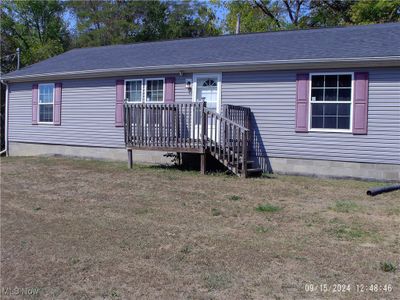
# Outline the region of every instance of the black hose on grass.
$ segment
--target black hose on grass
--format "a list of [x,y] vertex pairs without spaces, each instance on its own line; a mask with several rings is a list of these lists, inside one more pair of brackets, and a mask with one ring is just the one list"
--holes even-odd
[[400,190],[400,185],[392,185],[394,186],[390,186],[382,187],[372,188],[368,190],[367,191],[367,195],[371,196],[375,196],[380,194],[397,190]]

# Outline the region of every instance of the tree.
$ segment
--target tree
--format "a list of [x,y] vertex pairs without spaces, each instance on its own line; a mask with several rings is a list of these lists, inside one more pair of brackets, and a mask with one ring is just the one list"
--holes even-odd
[[[129,20],[128,8],[131,6],[129,2],[121,1],[101,1],[89,0],[87,1],[71,1],[67,2],[67,7],[71,10],[72,14],[76,20],[76,33],[77,37],[75,42],[76,46],[99,46],[126,42],[129,38],[129,36],[135,29],[135,24]],[[132,13],[132,19],[135,17]]]
[[279,0],[275,1],[271,0],[253,0],[254,5],[260,9],[264,14],[275,22],[276,27],[280,29],[286,27],[286,28],[291,27],[296,28],[301,27],[302,19],[305,14],[305,8],[308,4],[308,0]]
[[185,37],[193,37],[215,35],[220,33],[217,24],[217,19],[214,13],[204,2],[192,1],[135,1],[109,0],[97,1],[92,0],[88,1],[73,1],[68,4],[77,21],[78,46],[94,46],[143,41],[147,41]]
[[236,24],[236,17],[239,13],[241,17],[241,32],[249,32],[266,31],[293,28],[301,28],[306,27],[305,20],[307,20],[307,16],[309,0],[248,0],[232,1],[228,0],[223,2],[228,11],[226,23],[225,22],[226,27],[229,32],[234,32]]
[[351,20],[350,11],[356,0],[312,0],[310,4],[310,13],[308,22],[310,27],[327,27],[338,26],[342,25],[351,24]]
[[[57,0],[35,1],[36,0],[16,1],[7,0],[2,2],[1,7],[1,57],[8,57],[16,52],[16,48],[20,48],[21,52],[21,67],[32,64],[63,52],[68,49],[69,43],[69,36],[63,16],[64,9],[62,3]],[[2,59],[1,68],[1,72],[8,72],[16,68],[16,64]]]
[[239,1],[230,1],[225,3],[228,13],[226,17],[225,24],[226,30],[230,33],[235,33],[236,26],[237,20],[237,15],[240,15],[240,32],[244,33],[251,32],[256,32],[267,31],[276,29],[276,23],[271,19],[266,16],[260,9],[256,9],[249,1],[245,0]]
[[170,1],[166,17],[166,25],[167,29],[165,38],[195,37],[212,36],[221,34],[222,32],[217,23],[218,21],[217,17],[213,11],[210,3],[206,4],[205,2],[195,1],[181,1],[183,2]]
[[350,10],[351,20],[353,24],[368,24],[377,23],[396,22],[400,22],[400,0],[394,0],[390,1],[384,0],[362,0],[354,3]]
[[226,30],[232,33],[235,31],[237,13],[241,15],[241,32],[253,32],[286,29],[324,27],[363,24],[393,22],[400,22],[400,0],[291,0],[243,0],[235,1],[231,0],[221,1],[228,11],[225,24]]
[[309,25],[312,27],[319,27],[345,25],[372,24],[375,23],[398,22],[400,21],[400,0],[357,0],[312,0],[310,6],[310,12]]

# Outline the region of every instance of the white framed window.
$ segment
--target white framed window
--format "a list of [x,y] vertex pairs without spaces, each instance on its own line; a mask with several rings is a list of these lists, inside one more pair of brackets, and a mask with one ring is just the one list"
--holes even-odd
[[147,80],[146,78],[145,95],[145,102],[150,103],[163,103],[165,98],[165,79],[163,78],[148,78]]
[[39,123],[53,123],[54,98],[55,85],[52,83],[48,83],[46,84],[39,84],[38,87],[38,117]]
[[143,96],[142,98],[143,88],[143,80],[141,79],[127,79],[129,80],[125,80],[125,99],[126,99],[128,103],[138,103],[142,102]]
[[309,131],[352,132],[352,111],[354,80],[354,73],[310,73],[310,87],[309,116]]

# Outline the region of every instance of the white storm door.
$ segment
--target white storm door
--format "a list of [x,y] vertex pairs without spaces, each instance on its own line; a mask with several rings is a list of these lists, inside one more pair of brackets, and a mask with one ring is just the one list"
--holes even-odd
[[[221,109],[221,74],[194,74],[194,101],[206,101],[206,108],[217,113],[220,113]],[[219,124],[211,124],[210,119],[208,121],[208,136],[218,140],[218,132]],[[198,131],[200,124],[196,128]]]

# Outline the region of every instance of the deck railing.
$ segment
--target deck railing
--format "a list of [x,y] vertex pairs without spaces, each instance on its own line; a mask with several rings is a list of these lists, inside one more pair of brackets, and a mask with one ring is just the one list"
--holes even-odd
[[192,102],[188,103],[158,104],[149,104],[139,103],[135,104],[125,103],[125,142],[128,147],[155,148],[183,151],[194,152],[201,152],[204,147],[204,136],[201,124],[202,120],[202,113],[205,106],[205,102]]
[[236,106],[228,106],[223,115],[207,109],[205,102],[189,102],[187,103],[155,104],[135,103],[126,103],[124,107],[125,111],[125,141],[127,148],[144,149],[177,152],[191,152],[204,153],[208,152],[235,173],[247,176],[247,161],[249,137],[249,129],[241,124],[249,124],[247,110]]

